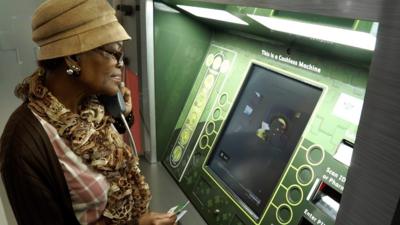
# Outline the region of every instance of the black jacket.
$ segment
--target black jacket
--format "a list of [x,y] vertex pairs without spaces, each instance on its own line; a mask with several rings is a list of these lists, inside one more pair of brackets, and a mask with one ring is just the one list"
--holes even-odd
[[69,192],[62,169],[45,130],[26,104],[22,104],[11,116],[3,132],[0,142],[0,165],[1,173],[11,205],[17,221],[19,225],[79,225],[73,210]]

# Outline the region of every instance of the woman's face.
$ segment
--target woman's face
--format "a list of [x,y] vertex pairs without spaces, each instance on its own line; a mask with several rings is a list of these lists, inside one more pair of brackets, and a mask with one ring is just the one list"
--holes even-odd
[[82,84],[86,87],[88,92],[92,94],[115,95],[119,89],[120,84],[122,80],[122,72],[121,70],[123,65],[122,58],[122,42],[116,42],[114,43],[108,44],[87,52],[78,55],[79,59],[79,65],[81,69],[79,79]]

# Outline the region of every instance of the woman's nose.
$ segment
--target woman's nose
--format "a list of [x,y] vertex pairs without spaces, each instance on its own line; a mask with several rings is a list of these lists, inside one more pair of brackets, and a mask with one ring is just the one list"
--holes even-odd
[[116,66],[118,67],[116,68],[122,68],[124,66],[124,62],[122,58],[119,60],[118,61]]

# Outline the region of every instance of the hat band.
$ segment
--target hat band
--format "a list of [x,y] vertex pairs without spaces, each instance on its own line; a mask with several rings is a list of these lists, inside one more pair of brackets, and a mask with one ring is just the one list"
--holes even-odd
[[88,51],[103,45],[110,43],[131,39],[122,26],[117,22],[110,23],[75,35],[46,44],[40,47],[37,58],[38,60],[42,60],[72,55]]
[[108,14],[110,15],[104,15],[101,19],[95,20],[92,21],[83,25],[70,30],[51,37],[46,39],[41,40],[37,40],[37,44],[40,46],[46,45],[47,44],[53,42],[73,36],[78,34],[83,33],[101,26],[103,26],[117,21],[117,18],[112,14]]

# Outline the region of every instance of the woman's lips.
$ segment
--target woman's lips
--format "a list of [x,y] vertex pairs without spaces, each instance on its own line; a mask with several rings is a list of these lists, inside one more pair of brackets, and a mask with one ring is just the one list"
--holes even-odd
[[112,75],[111,78],[113,80],[116,82],[121,82],[122,80],[122,79],[121,75]]

